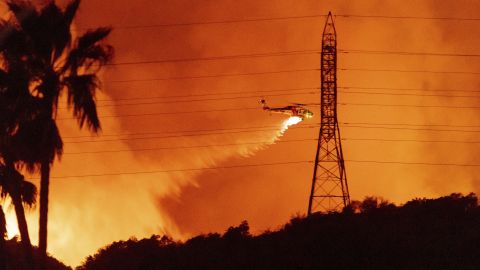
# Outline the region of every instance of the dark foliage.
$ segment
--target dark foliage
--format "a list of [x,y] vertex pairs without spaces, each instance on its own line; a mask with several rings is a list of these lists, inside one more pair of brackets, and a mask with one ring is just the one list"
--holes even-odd
[[[55,1],[47,1],[42,5],[36,5],[37,1],[23,0],[4,0],[10,15],[0,21],[0,94],[0,158],[9,170],[23,167],[32,172],[40,172],[40,185],[39,248],[46,257],[47,241],[48,207],[50,168],[56,157],[60,158],[63,152],[63,142],[56,122],[60,98],[64,92],[68,95],[68,108],[72,108],[73,115],[78,121],[80,128],[85,126],[97,133],[101,128],[96,108],[96,99],[95,94],[99,87],[98,71],[113,58],[113,48],[103,43],[111,31],[110,27],[90,30],[76,37],[72,36],[71,26],[80,4],[80,0],[67,1],[64,9],[60,8]],[[15,201],[17,215],[22,222],[18,223],[28,258],[32,252],[23,210],[20,206],[19,195]],[[43,262],[39,268],[45,269]],[[28,264],[33,264],[31,258]]]
[[[6,265],[0,267],[0,269],[11,270],[21,270],[26,269],[25,264],[22,247],[17,238],[13,238],[13,239],[5,241],[5,244],[3,252],[4,258],[6,258]],[[46,263],[46,269],[51,270],[70,270],[72,269],[56,259],[52,257],[48,256]],[[34,258],[37,265],[39,260],[40,256],[38,249],[34,248]]]
[[3,209],[0,204],[0,269],[6,269],[6,257],[5,240],[7,235],[6,222],[5,215],[3,211]]
[[153,236],[147,239],[116,242],[100,250],[93,256],[88,257],[79,270],[185,269],[377,269],[480,269],[480,208],[477,203],[477,197],[473,194],[467,195],[453,194],[439,199],[415,199],[400,207],[373,197],[368,197],[362,202],[356,202],[342,213],[315,214],[308,218],[300,217],[294,218],[281,229],[275,232],[267,232],[257,236],[250,235],[248,225],[245,221],[237,227],[231,227],[223,235],[215,234],[197,236],[183,243],[175,242],[166,237]]

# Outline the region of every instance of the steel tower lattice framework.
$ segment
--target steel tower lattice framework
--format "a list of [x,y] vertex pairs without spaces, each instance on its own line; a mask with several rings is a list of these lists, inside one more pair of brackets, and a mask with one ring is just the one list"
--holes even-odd
[[341,210],[345,206],[350,205],[350,200],[348,188],[341,142],[340,132],[337,117],[337,76],[336,74],[337,68],[336,32],[331,12],[329,13],[327,19],[322,38],[321,65],[321,90],[320,101],[321,119],[317,150],[316,155],[312,183],[308,209],[308,215],[314,212],[319,211],[328,212]]

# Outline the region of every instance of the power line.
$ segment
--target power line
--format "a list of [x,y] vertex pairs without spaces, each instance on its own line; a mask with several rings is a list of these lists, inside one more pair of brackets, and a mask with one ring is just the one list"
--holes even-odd
[[[203,136],[228,134],[249,133],[272,131],[278,131],[278,126],[259,126],[261,127],[220,129],[194,130],[178,131],[174,132],[142,133],[118,134],[106,135],[104,136],[126,136],[149,135],[153,135],[173,133],[192,132],[200,132],[192,134],[181,134],[158,136],[154,136],[135,138],[122,138],[110,139],[94,140],[72,141],[68,141],[64,143],[93,143],[110,142],[125,141],[146,140],[155,139],[174,138]],[[464,125],[421,124],[401,124],[393,123],[389,124],[385,123],[340,123],[352,128],[373,128],[384,129],[425,131],[454,132],[480,132],[480,130],[463,130],[441,129],[415,129],[402,127],[400,128],[393,128],[385,125],[412,126],[416,127],[421,126],[432,126],[455,127],[479,128],[480,126]],[[470,143],[478,143],[474,141],[419,141],[422,142],[447,142]],[[320,125],[309,125],[307,126],[296,126],[291,128],[295,129],[314,128]],[[348,140],[376,140],[374,139],[360,139],[354,138]],[[66,137],[69,138],[83,138],[88,136],[77,136],[75,137]],[[362,126],[357,125],[377,125],[376,127]],[[414,141],[412,140],[391,140],[394,141]],[[388,141],[388,139],[377,139],[379,140]],[[215,132],[211,133],[213,131],[223,131],[221,132]],[[201,133],[201,132],[210,132],[208,133]],[[242,129],[244,130],[237,130]]]
[[342,140],[347,141],[364,141],[385,142],[404,142],[425,143],[449,143],[470,144],[479,144],[480,142],[480,141],[468,141],[448,140],[427,140],[407,139],[393,139],[373,138],[342,138]]
[[[177,80],[198,79],[207,78],[230,77],[259,75],[290,73],[300,72],[319,71],[319,68],[310,68],[308,69],[301,69],[283,70],[275,71],[253,72],[238,73],[216,74],[209,75],[189,76],[168,77],[162,78],[138,79],[116,80],[105,81],[105,83],[119,83],[142,82],[158,81],[171,80]],[[479,72],[455,71],[443,71],[421,70],[407,70],[385,69],[377,69],[355,68],[339,68],[339,70],[344,71],[356,71],[379,72],[391,72],[414,73],[421,73],[444,74],[474,75],[480,74]]]
[[[83,151],[79,152],[69,152],[63,154],[65,155],[92,154],[103,153],[133,152],[147,151],[166,150],[191,149],[215,147],[238,146],[248,145],[267,144],[298,142],[314,141],[316,139],[294,139],[296,140],[267,141],[256,142],[240,143],[221,144],[205,145],[183,146],[156,147],[146,148],[139,148],[116,150]],[[429,140],[407,139],[395,139],[373,138],[342,138],[342,140],[347,141],[364,141],[387,142],[405,142],[428,143],[449,143],[472,144],[479,144],[480,141],[470,141],[448,140]],[[165,138],[167,137],[146,137],[144,138],[136,138],[116,139],[100,141],[76,142],[67,142],[70,143],[93,143],[109,141],[119,141],[126,140],[130,141],[135,140]],[[214,134],[189,134],[194,136],[205,135],[217,135],[218,133]],[[182,136],[171,136],[174,137],[184,137]],[[228,133],[220,133],[223,134],[230,134]],[[254,131],[247,131],[250,132],[256,132]],[[262,131],[267,131],[265,130],[259,130]]]
[[129,172],[115,173],[110,173],[88,174],[79,175],[57,176],[52,176],[51,179],[81,178],[93,177],[112,176],[131,175],[146,174],[169,173],[176,172],[180,172],[199,171],[208,170],[231,169],[239,168],[256,167],[272,166],[281,165],[290,165],[308,163],[310,163],[313,161],[301,161],[279,162],[266,163],[248,164],[241,165],[223,166],[205,167],[195,168],[173,169],[160,170],[142,171]]
[[347,54],[351,53],[354,54],[380,54],[397,55],[418,56],[429,56],[450,57],[480,57],[480,54],[466,54],[450,53],[428,52],[422,52],[400,51],[396,51],[374,50],[367,50],[349,49],[345,49],[343,50],[339,50],[340,53]]
[[373,95],[377,95],[398,96],[405,96],[426,97],[438,97],[459,98],[480,98],[480,96],[478,95],[453,95],[433,94],[420,94],[402,93],[398,93],[378,92],[372,92],[352,91],[339,91],[340,93],[349,94],[354,94]]
[[[392,104],[370,103],[357,103],[343,102],[339,102],[338,105],[346,106],[350,105],[355,106],[368,106],[389,107],[402,107],[423,108],[440,108],[461,109],[479,109],[480,107],[480,106],[456,106],[434,105],[424,105],[402,104]],[[318,103],[310,103],[305,105],[314,106],[320,106],[320,104]]]
[[[134,137],[124,138],[107,139],[95,140],[66,141],[65,143],[89,143],[108,142],[123,141],[140,140],[153,139],[174,138],[202,136],[217,135],[243,133],[251,133],[269,131],[275,131],[279,130],[279,126],[254,126],[250,127],[244,127],[226,128],[214,129],[192,130],[167,131],[161,132],[147,132],[135,133],[113,134],[102,135],[102,137],[140,136],[148,136],[146,137],[132,138]],[[364,128],[394,129],[403,130],[416,130],[439,131],[466,132],[480,132],[480,130],[463,130],[441,129],[417,129],[405,128],[408,127],[439,127],[474,128],[480,128],[480,125],[462,125],[440,124],[426,124],[392,123],[352,122],[341,122],[340,124],[347,127]],[[306,125],[289,127],[289,129],[305,129],[319,127],[318,123]],[[76,139],[81,138],[93,138],[90,136],[71,136],[62,138]],[[393,128],[388,126],[402,126],[398,128]],[[163,135],[161,136],[149,136],[150,135]],[[379,127],[368,127],[373,125]],[[182,133],[191,133],[189,134],[180,134]],[[166,134],[174,134],[172,135],[164,135]]]
[[[104,65],[107,66],[121,66],[138,65],[161,64],[168,63],[189,62],[210,61],[225,60],[242,59],[261,58],[276,57],[302,55],[316,55],[320,54],[320,50],[305,49],[307,50],[294,50],[257,53],[241,54],[214,56],[199,57],[179,58],[168,59],[150,60],[131,61],[111,63]],[[430,52],[393,51],[379,50],[342,49],[338,52],[340,53],[347,54],[380,54],[395,55],[418,56],[428,56],[451,57],[480,57],[480,54],[464,54],[452,53]]]
[[[319,68],[310,68],[308,69],[301,69],[283,70],[275,71],[253,72],[238,73],[216,74],[209,75],[189,76],[168,77],[162,78],[136,79],[119,80],[115,80],[105,81],[105,83],[119,83],[142,82],[160,81],[171,80],[178,80],[197,79],[208,78],[231,77],[243,76],[262,75],[272,74],[291,73],[300,72],[319,71]],[[476,75],[480,74],[479,72],[455,71],[443,71],[421,70],[407,70],[385,69],[377,69],[355,68],[339,68],[339,70],[344,71],[355,71],[378,72],[391,72],[414,73],[421,73],[444,74],[473,75]]]
[[[153,174],[164,173],[181,172],[200,171],[209,170],[232,169],[238,168],[257,167],[273,166],[280,165],[284,165],[307,164],[314,162],[310,160],[305,160],[303,161],[277,162],[269,163],[246,164],[242,165],[222,166],[204,167],[194,168],[172,169],[128,172],[114,173],[83,174],[77,175],[56,176],[52,176],[51,179],[85,178],[94,177],[115,176],[130,175]],[[344,161],[355,163],[365,163],[388,164],[413,165],[438,166],[449,166],[472,167],[479,167],[480,164],[449,163],[440,163],[418,162],[387,161],[367,160],[346,160]]]
[[[168,115],[186,114],[201,113],[210,113],[221,112],[249,110],[261,110],[261,107],[246,107],[244,108],[220,109],[207,110],[187,111],[165,112],[143,113],[134,114],[112,115],[102,116],[99,118],[111,118],[130,117],[147,116]],[[73,117],[70,117],[66,118],[58,118],[55,120],[75,120],[77,119]]]
[[[218,135],[231,134],[246,133],[250,133],[270,131],[279,131],[280,129],[278,125],[277,127],[270,129],[263,129],[241,130],[235,130],[222,132],[206,133],[182,134],[171,135],[161,136],[141,137],[137,138],[126,138],[108,139],[100,140],[68,141],[64,143],[94,143],[105,142],[126,141],[139,140],[156,139],[173,138],[192,137],[203,136]],[[316,126],[306,126],[296,127],[296,129],[310,128],[314,128]],[[150,133],[151,135],[155,134],[155,133]],[[161,135],[163,133],[156,133]],[[221,128],[217,130],[222,130]],[[226,130],[228,129],[223,129]]]
[[[145,148],[119,149],[121,150],[105,150],[91,151],[69,152],[64,153],[63,155],[72,155],[95,154],[115,153],[128,152],[143,152],[148,151],[171,150],[196,149],[202,148],[221,147],[239,146],[256,145],[261,145],[281,143],[305,142],[317,140],[312,138],[313,139],[295,139],[291,140],[269,141],[250,142],[242,143],[214,144],[186,146],[151,147]],[[441,140],[427,140],[405,139],[392,139],[370,138],[345,138],[341,140],[348,141],[364,141],[387,142],[404,142],[427,143],[450,143],[473,144],[479,144],[480,141],[463,141]]]
[[458,21],[480,21],[480,18],[476,18],[454,17],[437,17],[415,16],[398,16],[376,15],[370,15],[350,14],[342,14],[338,15],[335,15],[335,17],[350,18],[363,18],[384,19],[392,19],[413,20],[439,20]]
[[348,125],[352,124],[357,125],[371,125],[392,126],[412,126],[416,127],[420,126],[435,127],[452,127],[471,128],[480,128],[480,125],[465,125],[445,124],[437,124],[439,123],[433,124],[425,124],[405,123],[382,123],[362,122],[341,122],[341,124]]
[[480,90],[475,90],[455,89],[432,89],[412,88],[400,88],[380,87],[369,87],[349,86],[340,86],[336,88],[343,89],[347,89],[345,90],[352,89],[356,89],[385,90],[406,91],[415,91],[436,92],[465,92],[469,93],[472,92],[476,92],[480,93]]
[[[150,100],[155,99],[181,98],[211,96],[223,95],[246,94],[264,93],[285,92],[292,92],[304,90],[319,90],[319,87],[307,87],[303,88],[297,88],[275,89],[266,90],[246,91],[215,92],[211,93],[181,95],[159,96],[136,97],[126,98],[103,99],[96,100],[100,102],[114,102],[136,100],[148,100],[151,102],[139,103],[118,104],[112,105],[97,105],[97,107],[122,106],[134,105],[153,104],[184,102],[209,101],[216,100],[222,100],[248,98],[266,96],[264,95],[230,97],[206,99],[190,100],[160,101],[156,102]],[[480,93],[480,90],[445,89],[430,89],[432,90],[417,88],[400,88],[378,87],[367,87],[347,86],[341,87],[341,86],[337,88],[348,90],[352,89],[379,90],[408,91],[445,92],[455,92]],[[424,96],[441,97],[464,98],[475,98],[480,96],[472,95],[455,95],[433,94],[420,94],[398,93],[376,92],[341,91],[341,93],[350,94],[388,95],[395,96]],[[314,92],[298,92],[300,93],[284,94],[268,94],[267,97],[274,96],[284,96],[300,94],[314,94]],[[58,109],[69,109],[66,107],[61,107]]]
[[[177,27],[192,26],[203,25],[226,24],[241,23],[258,22],[279,21],[283,20],[306,19],[313,19],[326,17],[326,15],[318,14],[313,14],[309,15],[287,16],[255,18],[232,19],[189,22],[174,22],[154,24],[134,25],[119,25],[112,27],[117,30],[140,29],[171,27]],[[341,18],[384,19],[418,20],[436,20],[459,21],[480,21],[480,18],[452,17],[438,17],[416,16],[398,16],[376,15],[347,14],[346,14],[339,14],[334,17]]]
[[155,147],[145,148],[137,148],[117,150],[107,150],[91,151],[69,152],[64,153],[64,155],[69,155],[90,154],[109,153],[132,152],[154,151],[163,150],[168,150],[191,149],[205,148],[216,147],[223,147],[238,146],[255,145],[259,145],[280,143],[303,142],[309,141],[313,141],[315,139],[297,139],[295,140],[269,141],[252,142],[242,143],[217,144],[204,145],[184,146]]
[[300,19],[319,18],[324,17],[327,15],[314,14],[312,15],[289,16],[275,17],[253,18],[238,19],[222,20],[218,20],[190,22],[176,22],[156,24],[139,25],[121,26],[114,26],[114,29],[133,29],[150,28],[171,27],[203,25],[225,24],[256,22],[284,20]]
[[240,59],[259,58],[271,57],[288,56],[318,54],[321,52],[318,50],[291,50],[289,51],[283,51],[260,53],[240,54],[217,56],[197,57],[183,58],[165,59],[153,60],[135,61],[121,62],[117,62],[104,65],[107,66],[114,66],[131,65],[154,64],[185,62],[209,61],[222,60]]
[[423,131],[444,132],[450,132],[471,133],[479,133],[480,131],[480,130],[461,130],[445,129],[441,129],[421,128],[414,128],[396,127],[392,127],[372,126],[362,126],[350,125],[346,125],[345,128],[356,128],[371,129],[375,129],[396,130],[402,130],[419,131]]
[[286,92],[306,90],[319,90],[319,87],[305,87],[301,88],[293,88],[271,89],[267,90],[245,91],[239,91],[217,92],[204,93],[198,94],[178,95],[158,96],[136,97],[127,98],[105,99],[99,99],[96,101],[126,101],[130,100],[157,99],[180,98],[196,97],[211,96],[223,95],[244,94],[266,93],[277,92]]
[[[257,98],[264,96],[262,95],[252,95],[250,96],[224,97],[220,98],[195,99],[185,100],[152,101],[138,102],[129,103],[107,104],[100,104],[95,107],[115,107],[128,106],[151,105],[158,104],[181,103],[199,102],[208,101],[232,100],[240,99]],[[269,94],[269,97],[278,96],[283,96],[306,95],[317,94],[319,93],[308,91],[310,92],[306,92],[275,94]],[[68,109],[68,107],[61,107],[58,109]],[[150,100],[155,98],[141,98]],[[118,101],[116,100],[110,100],[113,101]]]
[[[256,110],[261,110],[261,107],[244,107],[242,108],[216,109],[208,110],[185,111],[165,112],[141,113],[136,114],[134,113],[130,114],[112,115],[102,116],[99,118],[110,118],[131,117],[148,116],[171,115],[202,113],[228,112],[231,111]],[[434,105],[424,105],[402,104],[390,104],[368,103],[356,103],[342,102],[338,105],[347,106],[367,106],[390,107],[401,107],[424,108],[437,108],[460,109],[480,109],[480,106],[456,106]],[[57,118],[57,120],[77,120],[73,117],[69,117],[67,118]],[[308,106],[319,106],[319,104],[315,103],[309,103]]]
[[392,161],[388,161],[368,160],[344,160],[348,162],[359,163],[369,163],[386,164],[390,164],[411,165],[416,165],[437,166],[450,166],[469,167],[480,167],[480,164],[474,164],[454,163],[440,163],[420,162],[408,162]]
[[[240,99],[259,98],[266,95],[251,95],[249,96],[223,97],[217,98],[195,99],[176,100],[172,100],[152,101],[152,99],[157,99],[162,97],[154,97],[134,98],[131,100],[149,100],[142,102],[121,103],[113,104],[98,104],[97,107],[115,107],[132,106],[149,105],[160,104],[183,103],[200,102],[207,101],[211,101],[234,100]],[[404,96],[427,97],[438,97],[461,98],[480,98],[480,96],[470,95],[453,95],[431,94],[420,94],[398,93],[376,92],[347,91],[339,91],[340,93],[347,94],[377,95],[396,96]],[[307,91],[297,92],[292,91],[292,93],[276,94],[269,94],[268,97],[286,96],[305,95],[315,95],[319,93],[317,92]],[[113,102],[117,101],[130,100],[128,99],[113,99],[109,100],[102,100]],[[59,107],[59,109],[68,109],[68,107]]]
[[[423,108],[440,108],[459,109],[480,109],[480,106],[455,106],[435,105],[422,105],[402,104],[388,104],[368,103],[348,103],[342,102],[338,104],[340,105],[344,105],[344,106],[348,105],[359,106],[368,106],[389,107],[402,107]],[[318,105],[316,104],[310,104],[313,105]]]
[[[319,87],[304,87],[302,88],[294,88],[272,89],[267,90],[245,91],[214,92],[197,94],[179,95],[157,96],[136,97],[126,98],[104,99],[99,99],[96,101],[103,102],[120,101],[141,100],[180,98],[211,96],[225,95],[244,94],[266,93],[283,92],[289,92],[307,90],[319,90]],[[445,92],[457,92],[476,93],[480,93],[480,90],[444,89],[434,89],[410,88],[400,88],[378,87],[339,86],[338,88],[348,90],[352,89],[369,90],[382,90],[405,91]],[[477,97],[475,96],[465,96],[445,95],[430,95],[433,96],[462,97]],[[395,93],[391,95],[421,95],[419,94]],[[345,93],[362,93],[360,92],[342,92]],[[268,96],[275,96],[275,94],[268,94]],[[361,92],[364,93],[371,93],[369,92]],[[377,92],[371,92],[372,94]]]
[[[172,134],[184,133],[201,132],[224,131],[253,130],[267,128],[274,128],[278,131],[279,125],[274,126],[255,126],[241,127],[221,128],[211,129],[189,130],[168,131],[156,132],[140,132],[130,133],[116,134],[112,134],[100,135],[103,137],[128,136],[147,135]],[[307,128],[318,127],[318,124],[298,126],[292,126],[288,128],[290,129]],[[61,138],[92,138],[92,136],[64,136]],[[185,134],[177,135],[178,136],[182,136]],[[210,132],[206,134],[211,134]],[[190,135],[189,133],[185,135]]]
[[[164,112],[142,113],[134,114],[136,113],[129,114],[113,115],[101,116],[102,119],[107,118],[133,117],[148,116],[173,115],[203,113],[228,112],[231,111],[256,110],[261,110],[261,107],[245,107],[241,108],[218,109],[206,110],[186,111]],[[338,105],[347,106],[367,106],[390,107],[401,107],[424,108],[438,108],[461,109],[479,109],[480,106],[455,106],[433,105],[424,105],[402,104],[389,104],[367,103],[356,103],[342,102]],[[75,120],[77,118],[69,117],[67,118],[57,118],[57,120]],[[308,106],[318,106],[321,104],[315,103],[309,103]]]
[[[192,149],[218,147],[240,146],[251,145],[257,145],[281,143],[301,142],[312,141],[317,139],[294,139],[292,140],[268,141],[251,142],[241,143],[215,144],[186,146],[155,147],[112,150],[85,151],[75,152],[68,152],[63,155],[95,154],[104,153],[136,152],[165,150]],[[436,140],[428,140],[406,139],[393,139],[371,138],[345,138],[341,140],[350,141],[364,141],[387,142],[406,142],[429,143],[453,143],[472,144],[476,144],[480,143],[480,141],[470,141]],[[147,139],[157,138],[155,137],[151,137],[149,138],[136,138],[128,139],[126,140]],[[122,139],[118,139],[113,141],[118,141]]]
[[450,74],[469,75],[479,75],[480,73],[480,72],[457,71],[442,71],[422,70],[409,70],[389,69],[378,69],[358,68],[339,68],[339,70],[344,71],[356,71],[377,72],[391,72],[412,73],[422,73],[443,74]]
[[[305,87],[303,88],[297,88],[275,89],[266,90],[246,91],[213,92],[207,93],[196,94],[180,95],[158,96],[135,97],[127,98],[103,99],[99,99],[96,101],[103,102],[112,102],[136,100],[166,99],[173,98],[186,98],[193,97],[214,96],[223,95],[246,94],[265,93],[284,92],[288,92],[306,90],[319,90],[319,87]],[[405,91],[439,92],[457,92],[476,93],[480,93],[480,90],[449,89],[434,89],[410,88],[400,88],[378,87],[339,86],[338,88],[348,90],[352,89],[369,90],[382,90]],[[391,95],[433,96],[446,97],[478,97],[476,96],[464,96],[436,94],[436,95],[419,94],[397,93],[392,93]],[[387,94],[389,93],[367,92],[342,91],[342,93],[369,94]],[[276,96],[276,94],[268,94],[268,96]]]
[[[132,100],[142,100],[146,99],[150,101],[140,102],[125,103],[111,104],[100,104],[96,107],[116,107],[131,106],[150,105],[161,104],[182,103],[201,102],[206,101],[210,101],[233,100],[240,99],[259,98],[265,95],[253,95],[251,96],[224,97],[220,98],[197,99],[177,100],[152,101],[151,100],[156,98],[152,97],[138,98]],[[480,98],[480,96],[470,95],[458,96],[460,95],[450,95],[428,94],[420,94],[398,93],[374,92],[348,91],[339,91],[339,93],[348,94],[376,95],[397,96],[403,96],[426,97],[438,97],[461,98]],[[316,95],[319,93],[310,91],[308,92],[302,92],[283,94],[269,94],[268,97],[286,96],[305,95]],[[59,109],[68,109],[68,107],[59,107]],[[111,102],[118,101],[117,99],[112,99]]]
[[[247,130],[251,130],[267,128],[278,128],[278,124],[277,126],[262,126],[240,127],[224,128],[210,129],[188,130],[169,131],[153,132],[140,132],[130,133],[116,134],[112,134],[100,135],[103,137],[130,136],[145,135],[171,134],[185,133],[198,132],[209,132],[216,131]],[[65,138],[92,138],[92,136],[76,136],[62,137]],[[298,128],[296,127],[290,127],[293,128]]]
[[[239,127],[223,128],[209,129],[183,130],[173,131],[151,132],[122,133],[120,134],[102,134],[101,137],[114,137],[129,136],[150,135],[177,134],[173,137],[178,137],[194,135],[200,134],[201,135],[211,135],[226,134],[224,133],[205,133],[203,132],[228,131],[232,131],[237,132],[245,130],[247,132],[265,131],[278,130],[278,125],[273,126],[257,126]],[[426,124],[404,123],[384,123],[362,122],[340,122],[341,125],[360,125],[387,126],[428,127],[445,127],[468,128],[480,128],[480,125],[465,125],[443,124]],[[319,124],[308,124],[310,125],[292,126],[288,129],[298,129],[319,127]],[[83,136],[63,136],[63,139],[92,138],[92,136],[85,135]],[[98,140],[89,141],[77,141],[80,142],[97,142]],[[193,133],[197,131],[197,134],[180,134],[183,133]],[[133,139],[135,138],[124,138],[126,140]],[[76,142],[67,142],[71,144]],[[458,130],[461,131],[469,131],[467,130]],[[116,138],[111,141],[117,140]]]
[[290,73],[300,72],[317,71],[321,70],[318,68],[311,68],[307,69],[300,69],[282,70],[274,71],[254,72],[236,73],[216,74],[210,75],[188,76],[168,77],[162,78],[140,79],[116,80],[105,81],[105,83],[118,83],[141,82],[155,81],[174,80],[198,79],[207,78],[230,77],[244,76],[261,75],[273,74]]

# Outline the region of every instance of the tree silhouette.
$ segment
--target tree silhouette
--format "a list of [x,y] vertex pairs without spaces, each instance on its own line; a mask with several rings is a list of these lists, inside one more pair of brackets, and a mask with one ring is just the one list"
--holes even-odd
[[[21,245],[18,241],[17,237],[13,238],[5,241],[5,253],[0,255],[4,255],[6,258],[6,263],[4,268],[1,268],[0,264],[0,269],[5,270],[26,270],[27,268],[25,267],[26,263],[23,255],[23,249]],[[46,263],[46,269],[51,270],[72,270],[72,269],[56,259],[52,257],[48,256]],[[39,256],[38,248],[34,247],[33,251],[34,251],[34,260],[36,263],[40,259]]]
[[32,168],[33,163],[21,161],[22,154],[20,150],[24,144],[20,131],[24,129],[22,125],[34,115],[29,111],[34,110],[33,97],[30,95],[28,86],[30,74],[28,70],[24,68],[22,63],[21,42],[17,41],[23,39],[11,24],[5,21],[0,21],[0,58],[2,61],[2,66],[0,69],[0,159],[0,195],[3,197],[10,196],[15,210],[20,233],[22,246],[26,257],[26,261],[31,269],[33,268],[32,248],[24,211],[23,203],[30,206],[35,203],[36,193],[36,188],[32,183],[25,181],[24,177],[17,171],[17,167],[24,165],[28,168]]
[[27,85],[28,94],[18,92],[12,93],[22,100],[32,101],[31,108],[26,114],[26,119],[20,127],[18,134],[19,140],[27,143],[18,146],[21,158],[31,168],[40,168],[41,179],[40,194],[39,248],[41,253],[46,257],[47,237],[48,203],[50,168],[56,156],[61,156],[63,148],[62,140],[55,121],[57,113],[59,98],[63,92],[67,91],[67,104],[69,108],[73,108],[73,114],[77,119],[81,129],[85,124],[90,130],[97,133],[100,129],[100,122],[97,114],[95,98],[95,92],[99,85],[97,73],[113,56],[113,47],[100,43],[110,34],[111,28],[100,28],[88,31],[74,40],[71,33],[71,25],[80,4],[80,0],[74,0],[67,4],[64,10],[60,9],[53,0],[40,10],[29,1],[11,0],[6,2],[13,16],[8,22],[2,22],[2,53],[9,55],[3,59],[9,67],[9,61],[20,64],[21,69],[25,70],[21,83]]
[[3,160],[7,160],[6,165],[2,164],[0,166],[0,197],[10,196],[15,210],[23,248],[26,259],[27,266],[29,269],[33,269],[33,253],[30,239],[23,204],[29,206],[33,206],[36,200],[36,195],[37,193],[35,185],[29,182],[25,181],[24,177],[17,171],[12,162],[10,162],[3,156]]
[[478,246],[480,239],[480,209],[475,194],[464,196],[458,194],[451,195],[435,199],[415,199],[400,207],[376,197],[368,197],[357,203],[357,208],[347,210],[341,213],[315,213],[308,217],[296,217],[280,229],[255,236],[250,235],[248,223],[243,222],[238,226],[231,226],[223,235],[217,234],[201,235],[184,242],[173,242],[167,238],[156,236],[140,240],[134,239],[116,242],[99,250],[94,256],[89,256],[77,270],[178,269],[227,269],[231,270],[256,269],[429,269],[477,269],[480,264],[480,250]]

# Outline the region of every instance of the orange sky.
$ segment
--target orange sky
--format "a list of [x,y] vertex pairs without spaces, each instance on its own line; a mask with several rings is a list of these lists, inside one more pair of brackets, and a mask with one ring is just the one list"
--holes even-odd
[[[240,73],[249,73],[319,68],[319,54],[300,54],[280,56],[117,66],[108,67],[103,75],[104,90],[99,96],[103,130],[96,143],[77,143],[91,138],[67,138],[88,134],[79,133],[69,114],[60,113],[59,120],[66,145],[64,153],[127,150],[123,152],[67,154],[52,169],[55,176],[121,173],[295,161],[315,159],[316,141],[270,143],[277,130],[134,140],[140,137],[166,137],[161,134],[152,135],[108,136],[114,134],[152,133],[188,130],[227,129],[242,127],[280,126],[285,117],[262,112],[258,100],[263,94],[271,105],[285,105],[291,102],[319,103],[319,94],[307,94],[316,90],[296,90],[297,95],[284,96],[285,91],[262,94],[235,94],[153,99],[155,97],[319,87],[319,72],[315,70],[272,74],[134,82],[117,81]],[[199,171],[52,179],[49,233],[49,251],[68,264],[78,265],[84,257],[112,241],[168,232],[177,238],[214,231],[220,232],[247,219],[254,232],[277,228],[295,214],[305,214],[313,167],[310,163],[286,165]],[[115,29],[109,41],[116,49],[115,63],[308,50],[319,50],[324,18],[318,18],[140,28],[127,28],[133,26],[327,14],[329,10],[336,14],[437,17],[479,17],[480,3],[472,1],[383,1],[379,0],[337,1],[298,0],[294,1],[201,1],[103,1],[83,0],[77,22],[78,32],[91,27],[110,25]],[[478,109],[448,108],[359,106],[354,103],[460,106],[480,106],[474,92],[463,92],[458,90],[478,91],[479,75],[396,72],[375,72],[339,70],[338,80],[339,91],[339,107],[339,122],[344,123],[406,123],[414,125],[480,125],[477,119]],[[351,18],[337,17],[338,48],[342,50],[363,50],[478,54],[480,32],[477,21]],[[429,166],[346,162],[351,198],[357,200],[369,195],[381,196],[398,204],[415,197],[431,197],[457,192],[478,191],[477,167]],[[361,128],[342,125],[344,159],[414,162],[479,164],[478,144],[454,143],[431,143],[353,140],[358,139],[384,139],[442,141],[475,141],[478,132],[436,132],[420,130]],[[449,57],[408,55],[340,53],[338,57],[339,68],[451,71],[480,72],[479,57]],[[280,141],[315,139],[319,128],[302,128],[319,122],[319,114],[287,131]],[[145,148],[252,143],[247,145],[166,150],[145,150]],[[255,107],[259,109],[181,114],[154,114]],[[160,102],[240,96],[258,96],[238,99],[210,100],[199,102]],[[476,128],[408,126],[412,129],[455,129],[480,130]],[[35,210],[29,220],[33,240],[37,241]],[[398,91],[390,88],[424,89],[420,91]],[[427,91],[434,89],[457,89],[450,92]],[[118,106],[126,103],[143,103],[142,105]],[[471,96],[453,98],[438,95]],[[393,93],[398,95],[380,95],[371,93]],[[417,96],[402,96],[397,94],[417,94]],[[367,92],[371,94],[357,94],[348,92]]]

